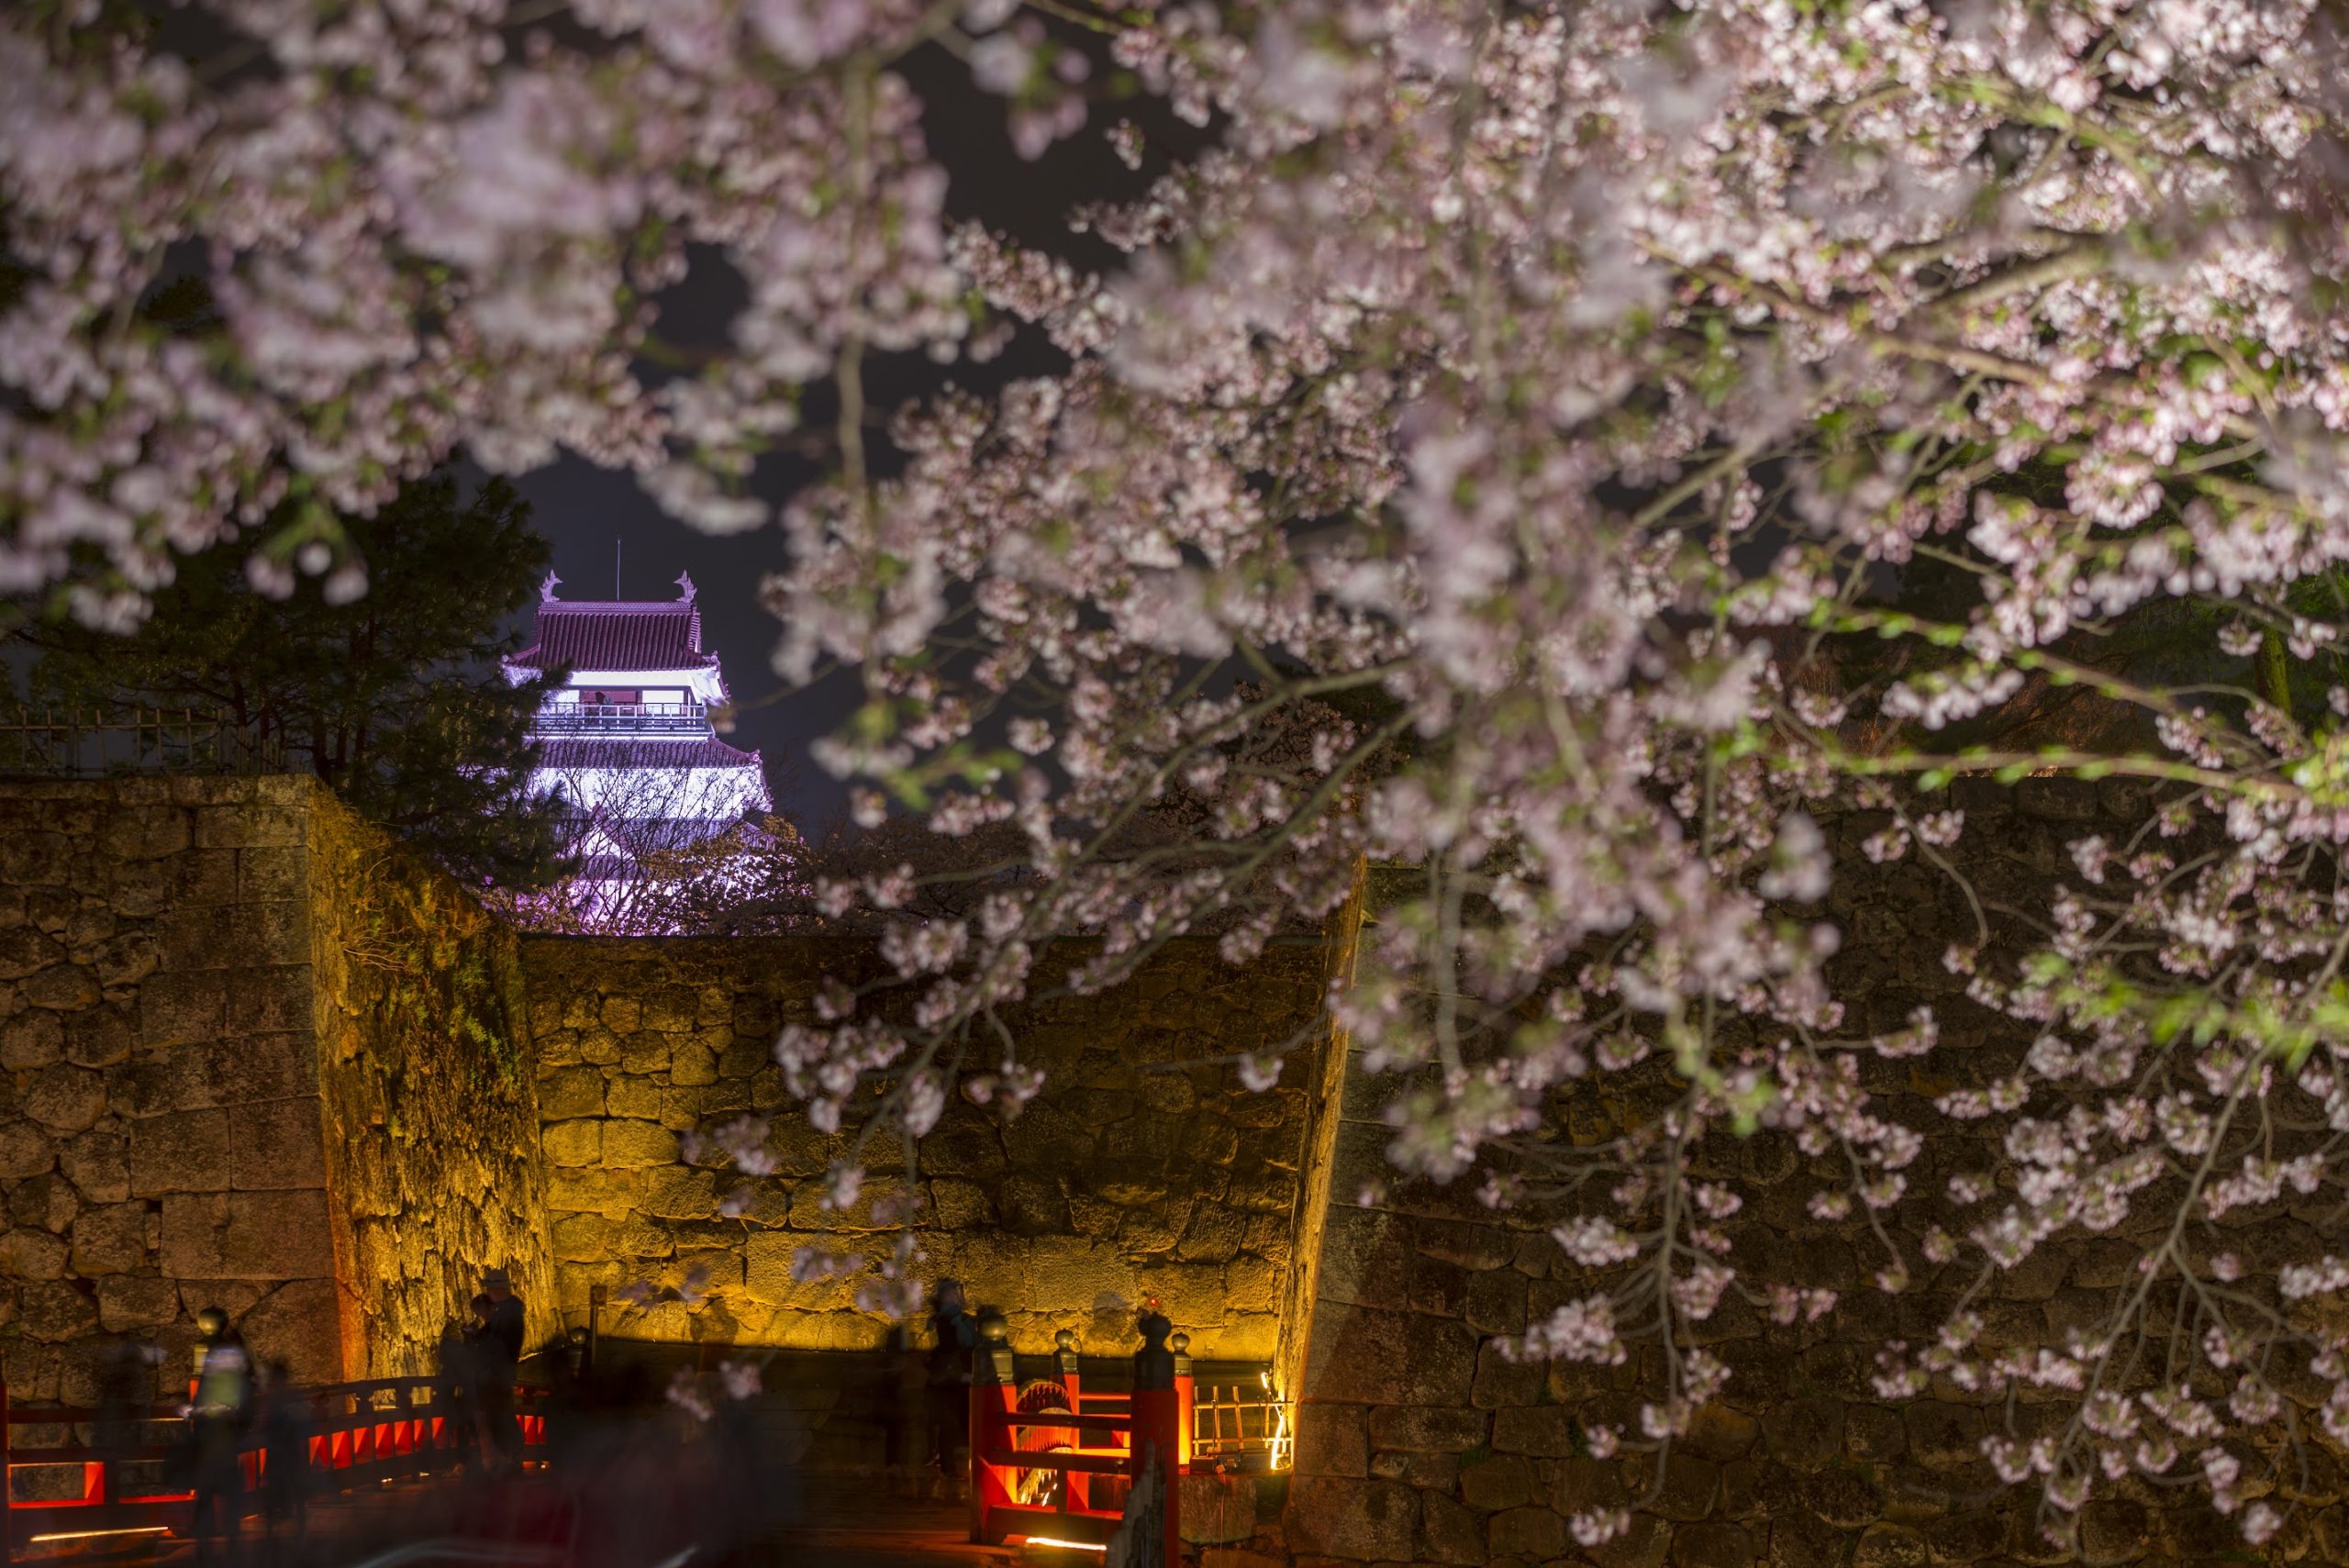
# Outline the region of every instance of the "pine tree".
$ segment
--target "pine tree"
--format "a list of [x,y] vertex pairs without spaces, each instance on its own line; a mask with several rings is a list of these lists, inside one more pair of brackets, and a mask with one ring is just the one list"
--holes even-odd
[[[465,881],[523,888],[542,885],[561,871],[551,806],[529,796],[529,723],[551,676],[515,687],[501,672],[498,657],[520,646],[521,613],[549,562],[549,546],[529,528],[529,507],[504,480],[492,480],[466,499],[455,476],[444,472],[413,484],[374,517],[332,519],[333,557],[364,565],[365,593],[328,592],[332,575],[303,575],[285,562],[286,529],[263,529],[180,561],[174,582],[155,593],[152,617],[128,636],[93,631],[57,616],[21,628],[17,637],[40,651],[28,677],[35,701],[106,706],[135,705],[215,711],[315,773],[351,808],[403,836]],[[293,578],[282,598],[255,591],[253,581]]]

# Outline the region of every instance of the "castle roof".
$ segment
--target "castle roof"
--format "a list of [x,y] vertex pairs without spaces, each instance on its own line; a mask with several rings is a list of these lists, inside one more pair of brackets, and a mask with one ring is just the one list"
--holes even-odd
[[537,767],[540,773],[590,769],[654,769],[759,767],[761,756],[755,751],[744,751],[713,737],[687,737],[675,740],[650,737],[621,740],[559,738],[540,740]]
[[579,670],[623,672],[702,669],[716,665],[717,655],[702,651],[700,616],[689,577],[680,576],[681,598],[672,601],[562,601],[553,596],[557,577],[551,573],[542,588],[532,643],[507,662],[514,667],[545,670],[564,664]]

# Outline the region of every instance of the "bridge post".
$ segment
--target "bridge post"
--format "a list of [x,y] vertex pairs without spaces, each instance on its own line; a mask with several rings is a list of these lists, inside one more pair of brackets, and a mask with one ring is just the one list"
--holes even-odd
[[13,1511],[13,1486],[8,1467],[10,1435],[8,1393],[6,1382],[0,1380],[0,1568],[6,1568],[13,1561],[14,1529]]
[[[1083,1413],[1080,1364],[1074,1332],[1066,1329],[1056,1331],[1053,1362],[1055,1378],[1066,1393],[1071,1415]],[[1063,1472],[1063,1506],[1075,1509],[1090,1506],[1090,1477],[1081,1472]],[[1085,1447],[1085,1438],[1080,1433],[1071,1433],[1069,1447]]]
[[1177,1358],[1167,1343],[1172,1326],[1153,1305],[1137,1325],[1146,1343],[1135,1353],[1131,1403],[1133,1473],[1138,1485],[1149,1465],[1157,1468],[1163,1485],[1164,1568],[1179,1568],[1181,1562],[1180,1508],[1183,1439],[1180,1433],[1182,1400],[1175,1383]]
[[994,1511],[1013,1502],[1008,1473],[984,1459],[995,1435],[1005,1430],[1003,1417],[1017,1408],[1017,1387],[1006,1324],[1000,1316],[989,1311],[980,1319],[969,1400],[970,1538],[974,1544],[999,1544],[1006,1529]]
[[1191,1359],[1187,1353],[1190,1340],[1186,1332],[1175,1332],[1169,1342],[1173,1357],[1173,1379],[1178,1405],[1177,1429],[1177,1457],[1183,1471],[1187,1472],[1191,1462],[1195,1429],[1195,1386]]

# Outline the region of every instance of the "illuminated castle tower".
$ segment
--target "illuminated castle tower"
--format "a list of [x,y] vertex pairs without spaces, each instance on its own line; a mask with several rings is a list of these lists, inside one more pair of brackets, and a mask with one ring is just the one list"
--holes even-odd
[[679,576],[680,597],[672,601],[562,601],[554,595],[560,578],[548,573],[530,645],[506,661],[507,675],[518,684],[557,666],[570,667],[564,685],[550,694],[532,728],[540,751],[532,786],[541,793],[561,792],[572,807],[578,831],[574,847],[594,904],[593,884],[609,884],[613,891],[638,876],[644,855],[698,843],[774,806],[758,752],[739,751],[718,737],[709,712],[730,702],[718,655],[702,650],[700,617],[690,575]]

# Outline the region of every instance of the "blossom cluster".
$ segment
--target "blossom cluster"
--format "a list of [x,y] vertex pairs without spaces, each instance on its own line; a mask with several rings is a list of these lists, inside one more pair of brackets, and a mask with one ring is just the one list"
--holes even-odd
[[[1525,1353],[1613,1361],[1653,1336],[1663,1376],[1623,1442],[1666,1450],[1727,1375],[1691,1329],[1742,1296],[1788,1325],[1831,1311],[1835,1295],[1739,1256],[1732,1186],[1698,1177],[1706,1150],[1766,1136],[1841,1168],[1809,1212],[1867,1237],[1879,1291],[1970,1269],[1978,1279],[1929,1343],[1887,1347],[1883,1386],[2068,1400],[2076,1423],[1991,1440],[1998,1474],[2041,1489],[2058,1535],[2099,1487],[2188,1476],[2257,1543],[2283,1527],[2266,1489],[2302,1425],[2280,1357],[2323,1386],[2320,1426],[2349,1428],[2349,1351],[2300,1307],[2337,1289],[2338,1264],[2221,1262],[2209,1231],[2339,1193],[2344,1087],[2349,679],[2337,667],[2349,540],[2342,30],[2298,0],[2009,0],[1795,6],[1779,0],[1149,0],[1119,9],[990,0],[575,0],[562,31],[501,0],[392,6],[213,0],[232,47],[191,60],[134,19],[85,28],[67,5],[0,20],[0,188],[12,278],[0,315],[0,584],[102,625],[132,623],[178,553],[266,528],[257,589],[355,568],[334,524],[459,449],[500,472],[580,454],[706,529],[780,526],[789,553],[764,584],[786,676],[852,668],[863,702],[816,758],[942,837],[1006,846],[945,872],[909,862],[816,889],[826,911],[879,910],[887,975],[789,1030],[777,1057],[818,1126],[915,1147],[953,1094],[1012,1117],[1041,1090],[1009,1019],[1052,943],[1087,942],[1064,984],[1108,988],[1169,940],[1209,937],[1233,962],[1375,899],[1330,1018],[1394,1084],[1386,1117],[1401,1180],[1481,1180],[1487,1202],[1557,1206],[1559,1244],[1601,1284],[1526,1336]],[[2141,829],[2079,836],[2043,930],[1968,898],[1978,938],[1948,952],[1970,998],[2036,1041],[2011,1072],[1938,1095],[1939,1130],[1994,1129],[1982,1169],[1920,1181],[1930,1129],[1877,1103],[1874,1068],[1949,1050],[1933,1014],[1860,1027],[1834,986],[1829,809],[1866,813],[1865,862],[1962,881],[1965,815],[1926,796],[1955,776],[2069,773],[2152,786]],[[1137,111],[1108,129],[1137,187],[1071,215],[1116,261],[1093,272],[951,209],[906,61],[922,50],[964,62],[1025,156],[1080,129],[1112,77],[1199,144],[1171,157]],[[1974,1297],[2047,1246],[2144,1219],[2173,1217],[2101,1327],[2026,1345],[1988,1342]],[[1060,369],[867,417],[864,369],[875,355],[985,359],[1024,336]],[[745,285],[721,343],[670,343],[653,300],[704,264]],[[1632,1107],[1595,1144],[1544,1140],[1560,1103],[1586,1093]],[[824,465],[777,515],[748,481],[781,450]],[[755,1171],[763,1128],[741,1123],[705,1146]],[[868,1299],[909,1307],[911,1258],[893,1256]],[[832,1202],[858,1201],[861,1151],[833,1175]],[[2158,1378],[2132,1358],[2165,1334]]]

